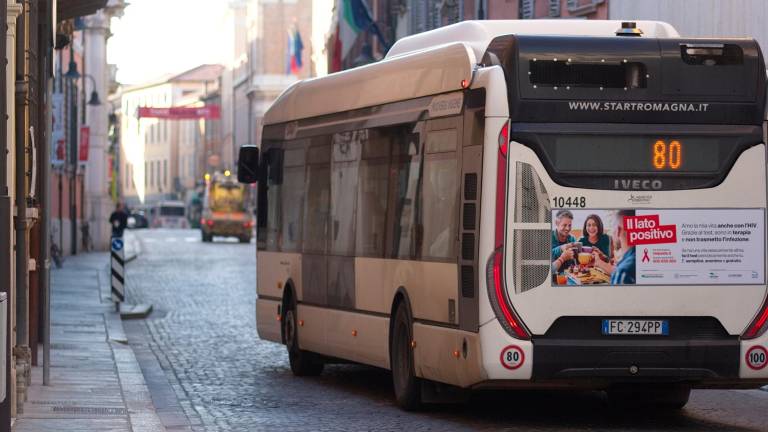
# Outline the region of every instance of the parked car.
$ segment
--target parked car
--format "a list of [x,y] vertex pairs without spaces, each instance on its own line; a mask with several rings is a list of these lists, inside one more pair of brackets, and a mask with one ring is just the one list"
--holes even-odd
[[130,229],[149,228],[149,221],[145,214],[144,210],[139,210],[137,211],[133,211],[129,214],[127,222],[127,227]]

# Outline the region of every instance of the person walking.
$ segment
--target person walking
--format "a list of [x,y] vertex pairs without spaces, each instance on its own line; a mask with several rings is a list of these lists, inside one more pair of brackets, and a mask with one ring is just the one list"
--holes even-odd
[[112,229],[112,237],[116,237],[123,238],[123,233],[127,225],[128,215],[124,208],[124,206],[121,202],[117,203],[115,211],[110,215],[109,221],[111,225]]

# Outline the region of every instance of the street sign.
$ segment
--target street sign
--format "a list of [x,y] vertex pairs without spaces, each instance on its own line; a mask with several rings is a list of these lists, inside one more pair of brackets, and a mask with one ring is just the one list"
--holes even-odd
[[125,300],[125,276],[124,243],[121,238],[113,237],[111,240],[111,296],[113,301],[117,304]]

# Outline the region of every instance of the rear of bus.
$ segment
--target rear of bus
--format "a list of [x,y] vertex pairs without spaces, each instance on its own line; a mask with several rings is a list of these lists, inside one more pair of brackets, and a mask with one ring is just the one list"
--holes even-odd
[[766,302],[766,150],[763,138],[766,72],[759,46],[752,40],[659,39],[644,37],[590,37],[499,36],[490,44],[484,63],[502,66],[507,84],[510,119],[499,131],[499,151],[485,162],[493,164],[495,193],[482,196],[493,203],[494,250],[487,264],[487,304],[480,304],[483,363],[491,385],[510,386],[515,384],[604,389],[660,389],[680,395],[675,401],[684,404],[690,388],[750,388],[768,382],[768,312]]
[[189,223],[186,216],[186,205],[181,201],[163,201],[157,205],[153,221],[153,227],[158,228],[189,228]]

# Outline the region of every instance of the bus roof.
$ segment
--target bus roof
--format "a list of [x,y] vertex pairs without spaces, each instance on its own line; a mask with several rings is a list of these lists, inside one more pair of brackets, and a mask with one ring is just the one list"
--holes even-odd
[[[499,36],[512,34],[517,35],[532,35],[616,37],[616,31],[621,28],[624,21],[614,20],[581,20],[544,19],[540,20],[499,20],[465,21],[403,38],[397,41],[387,53],[387,59],[445,44],[458,41],[464,42],[472,48],[477,58],[481,58],[492,40]],[[643,31],[643,37],[658,38],[674,38],[679,37],[678,32],[668,23],[657,21],[634,21],[639,29]]]
[[[473,68],[480,60],[491,41],[498,36],[512,34],[527,35],[614,36],[623,21],[594,20],[486,20],[482,21],[466,21],[404,38],[395,43],[385,59],[376,63],[332,74],[327,76],[299,81],[284,91],[264,114],[264,125],[275,124],[431,95],[450,92],[462,89],[462,82],[470,82]],[[637,21],[637,27],[641,29],[645,37],[680,37],[675,29],[667,23],[655,21]]]

